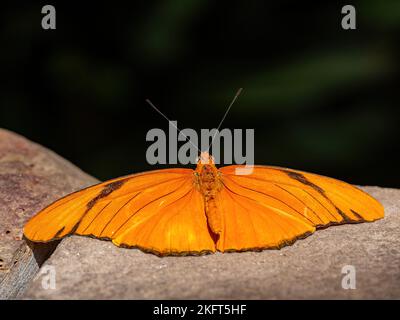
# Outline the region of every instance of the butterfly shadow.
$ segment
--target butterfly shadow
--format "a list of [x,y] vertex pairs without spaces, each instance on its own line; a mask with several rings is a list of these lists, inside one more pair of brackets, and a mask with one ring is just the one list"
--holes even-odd
[[57,240],[49,242],[44,243],[38,242],[33,242],[28,239],[25,236],[23,237],[28,247],[29,247],[38,266],[40,268],[43,264],[52,254],[55,250],[58,245],[61,241],[62,240]]

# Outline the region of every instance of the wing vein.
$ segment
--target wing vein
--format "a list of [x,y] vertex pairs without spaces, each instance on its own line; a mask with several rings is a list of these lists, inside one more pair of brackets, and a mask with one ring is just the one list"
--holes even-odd
[[88,229],[93,222],[103,211],[107,206],[108,208],[108,205],[110,205],[112,201],[109,201],[96,215],[91,221],[89,224],[82,232],[83,233]]
[[107,227],[112,221],[119,212],[127,205],[133,200],[140,194],[143,192],[141,191],[137,193],[132,197],[123,205],[122,205],[105,225],[99,235],[100,238],[102,234]]
[[147,203],[136,211],[127,219],[122,223],[114,233],[115,234],[117,234],[118,231],[134,216],[143,209],[152,203],[165,197],[173,193],[183,186],[187,181],[184,181],[181,185],[172,191],[165,194],[155,199],[154,199]]
[[305,216],[300,212],[291,206],[280,199],[266,193],[250,188],[244,186],[239,184],[230,178],[228,179],[237,185],[245,189],[250,190],[254,192],[256,192],[264,195],[280,202],[287,206],[289,208],[298,213],[306,219],[311,223],[314,224],[310,219]]
[[318,216],[314,210],[307,205],[307,204],[294,194],[286,189],[276,184],[275,185],[275,186],[285,191],[300,202],[307,208],[311,210],[318,219],[323,223],[324,223],[322,219]]
[[[254,199],[244,195],[237,193],[228,187],[224,184],[224,185],[227,189],[228,190],[234,194],[235,194],[238,196],[240,196],[250,200],[262,206],[263,207],[267,207],[271,209],[275,207],[273,207],[269,206],[258,201]],[[284,229],[275,219],[270,216],[281,229],[283,233],[284,234],[285,234],[285,230]],[[242,205],[236,200],[235,199],[236,203],[237,203],[243,207],[246,210],[248,210],[242,206],[244,205]],[[289,214],[292,218],[294,218],[293,216]],[[271,210],[275,212],[277,211],[273,210]],[[277,209],[276,207],[275,209]]]

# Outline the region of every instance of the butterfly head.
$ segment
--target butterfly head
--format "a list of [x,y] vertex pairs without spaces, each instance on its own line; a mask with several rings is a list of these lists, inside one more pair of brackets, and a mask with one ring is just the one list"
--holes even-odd
[[213,156],[212,156],[207,152],[201,152],[198,158],[197,159],[197,165],[201,164],[202,165],[215,165],[215,161]]
[[200,173],[204,171],[217,171],[217,169],[215,166],[215,161],[213,156],[212,156],[207,152],[201,152],[197,160],[197,165],[196,172]]

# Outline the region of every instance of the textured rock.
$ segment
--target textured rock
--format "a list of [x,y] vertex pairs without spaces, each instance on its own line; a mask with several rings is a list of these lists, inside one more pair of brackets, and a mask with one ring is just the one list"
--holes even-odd
[[[56,283],[55,289],[42,289],[43,275],[38,276],[27,290],[24,298],[57,299],[249,299],[291,299],[314,298],[318,299],[400,298],[400,190],[371,187],[364,188],[385,205],[386,217],[376,222],[332,227],[318,231],[313,235],[281,250],[271,250],[259,252],[216,254],[197,257],[168,257],[162,258],[133,249],[118,248],[109,242],[89,238],[73,236],[64,240],[43,266],[54,266]],[[354,265],[356,272],[356,290],[344,290],[341,285],[343,276],[342,268],[347,265]]]
[[15,297],[22,292],[28,282],[33,278],[39,267],[55,247],[56,243],[45,245],[26,244],[22,237],[22,229],[24,224],[34,213],[61,196],[96,182],[97,181],[54,153],[24,138],[6,130],[0,129],[0,299]]
[[[0,257],[3,261],[0,273],[0,298],[14,297],[18,294],[25,299],[119,299],[148,299],[152,298],[167,299],[216,299],[345,298],[400,298],[400,190],[371,187],[362,188],[377,198],[384,204],[386,217],[376,222],[332,227],[318,231],[314,235],[282,249],[259,252],[216,254],[197,257],[170,257],[162,258],[133,249],[116,248],[112,243],[95,239],[72,236],[62,241],[42,267],[43,274],[37,274],[25,292],[21,294],[27,282],[33,277],[42,261],[49,255],[54,245],[35,246],[33,255],[31,249],[20,239],[24,222],[34,213],[58,197],[95,182],[96,181],[51,152],[7,131],[0,131]],[[344,290],[341,286],[343,276],[342,267],[346,265],[354,265],[356,272],[356,290]],[[45,289],[42,285],[51,273],[47,270],[55,270],[55,289]]]

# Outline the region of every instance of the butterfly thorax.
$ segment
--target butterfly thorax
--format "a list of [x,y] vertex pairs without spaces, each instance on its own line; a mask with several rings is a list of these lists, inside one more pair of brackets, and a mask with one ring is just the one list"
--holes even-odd
[[202,152],[199,158],[195,172],[196,177],[196,181],[199,190],[205,198],[209,198],[214,196],[220,191],[221,187],[220,174],[218,170],[215,165],[214,158],[206,152]]
[[199,175],[199,178],[200,190],[204,197],[210,197],[215,196],[215,194],[219,191],[220,187],[219,175],[218,170],[214,167],[210,165],[204,165]]

